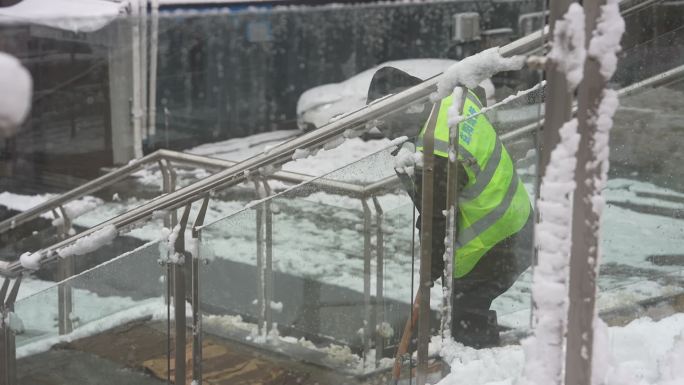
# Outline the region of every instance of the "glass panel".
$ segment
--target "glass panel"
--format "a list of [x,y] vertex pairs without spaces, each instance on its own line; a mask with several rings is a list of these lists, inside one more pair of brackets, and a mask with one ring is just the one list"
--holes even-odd
[[608,184],[603,193],[608,204],[604,211],[602,234],[603,258],[599,283],[600,289],[598,304],[607,323],[620,324],[641,314],[661,318],[680,310],[676,305],[676,299],[682,292],[682,272],[684,261],[681,251],[684,247],[684,225],[680,213],[684,206],[684,186],[681,182],[682,173],[678,156],[682,109],[680,101],[684,100],[684,83],[680,81],[665,86],[644,89],[621,98],[611,135],[611,165]]
[[23,326],[24,332],[17,335],[16,340],[18,351],[18,355],[22,355],[22,347],[35,342],[47,340],[58,336],[59,331],[57,322],[58,296],[58,290],[56,286],[49,286],[45,282],[31,279],[26,279],[21,284],[20,289],[25,295],[19,298],[15,305],[14,312],[22,322]]
[[[123,367],[145,367],[152,371],[166,361],[166,330],[163,321],[166,317],[166,307],[163,294],[166,286],[160,277],[164,273],[159,264],[160,246],[158,242],[151,242],[59,284],[20,299],[15,306],[15,313],[22,322],[24,331],[17,336],[18,367],[20,383],[35,383],[37,377],[44,376],[43,366],[58,360],[64,368],[79,368],[71,375],[99,383],[119,383],[120,379],[115,372]],[[38,290],[50,283],[29,278],[23,282],[25,294]],[[68,346],[68,352],[57,349],[55,345]],[[59,312],[60,307],[64,309],[65,313]],[[64,322],[59,322],[60,317],[64,317]]]

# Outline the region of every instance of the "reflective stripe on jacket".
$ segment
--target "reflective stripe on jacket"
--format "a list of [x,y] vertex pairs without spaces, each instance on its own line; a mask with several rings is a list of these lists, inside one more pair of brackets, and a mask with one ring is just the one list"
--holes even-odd
[[[502,144],[494,129],[483,114],[465,120],[459,124],[459,139],[458,158],[466,172],[469,181],[459,193],[458,206],[459,210],[458,233],[454,263],[454,278],[463,277],[472,270],[484,254],[499,242],[519,232],[526,223],[531,212],[530,200],[523,184],[515,171],[514,162]],[[436,124],[434,154],[441,157],[448,157],[449,139],[449,129],[447,112],[453,103],[451,96],[441,101]],[[478,113],[482,107],[475,94],[469,91],[465,101],[462,114],[466,117]],[[427,124],[421,131],[418,139],[417,150],[423,151],[422,140]]]

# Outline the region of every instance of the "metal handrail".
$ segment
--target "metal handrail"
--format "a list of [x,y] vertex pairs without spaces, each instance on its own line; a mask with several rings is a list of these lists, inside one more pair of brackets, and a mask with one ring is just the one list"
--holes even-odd
[[[228,187],[241,183],[264,167],[280,165],[291,159],[296,149],[312,149],[320,147],[329,141],[343,135],[345,131],[356,129],[370,121],[377,119],[397,111],[408,105],[424,100],[437,89],[437,85],[445,75],[439,74],[415,86],[344,115],[340,118],[302,136],[281,144],[269,150],[238,163],[231,165],[217,173],[171,193],[159,197],[127,212],[93,227],[43,250],[39,251],[42,255],[41,264],[57,259],[57,250],[108,226],[113,226],[120,229],[146,219],[159,210],[173,210],[196,201],[220,187]],[[540,39],[548,37],[548,26],[500,48],[501,55],[505,57],[532,51],[538,47]],[[536,129],[538,122],[502,136],[502,140],[510,140]],[[0,270],[1,275],[16,275],[25,270],[17,260],[5,270]],[[81,187],[83,192],[87,190],[86,186],[92,187],[99,178]],[[144,158],[132,162],[128,165],[135,168]],[[58,202],[57,198],[48,202],[52,204]],[[124,175],[126,171],[116,170]]]
[[[622,88],[618,90],[618,97],[628,96],[640,91],[645,88],[654,88],[667,85],[677,81],[681,81],[684,77],[684,65],[681,65],[672,69]],[[534,133],[538,126],[544,122],[543,118],[538,121],[529,124],[520,128],[513,130],[501,135],[500,139],[505,141],[518,139],[528,134]],[[577,108],[576,103],[573,103],[573,114]]]
[[[180,152],[169,150],[161,149],[142,158],[136,159],[121,167],[73,189],[16,215],[0,222],[0,233],[5,232],[42,215],[53,211],[61,206],[112,185],[130,176],[134,173],[161,160],[173,161],[183,166],[198,166],[206,168],[225,169],[234,165],[238,162],[199,155]],[[325,190],[355,196],[363,195],[367,190],[363,185],[321,178],[314,181],[317,186]],[[313,176],[300,173],[285,171],[278,171],[269,176],[270,179],[291,183],[300,183],[312,180]]]
[[[296,149],[311,149],[319,147],[331,140],[344,134],[346,130],[358,128],[367,122],[384,116],[400,109],[407,105],[425,99],[437,89],[437,84],[443,75],[438,75],[402,92],[348,114],[316,130],[282,144],[270,150],[231,166],[217,173],[171,193],[159,197],[116,217],[106,221],[45,249],[38,251],[41,255],[41,265],[59,258],[57,250],[108,226],[114,226],[117,230],[144,220],[152,216],[156,210],[173,210],[200,199],[217,188],[233,186],[246,180],[249,176],[259,172],[262,167],[279,165],[291,159]],[[4,272],[0,271],[4,275],[16,275],[26,270],[19,261],[14,261]]]

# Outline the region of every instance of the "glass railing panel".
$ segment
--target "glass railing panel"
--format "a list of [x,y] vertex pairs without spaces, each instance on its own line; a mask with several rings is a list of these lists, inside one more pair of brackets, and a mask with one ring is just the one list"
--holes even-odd
[[57,320],[58,306],[58,289],[54,284],[41,281],[35,281],[31,279],[25,279],[20,287],[25,295],[20,296],[14,307],[14,312],[21,322],[23,331],[16,336],[16,342],[20,356],[22,347],[36,342],[53,339],[59,335],[59,328]]
[[603,255],[599,285],[604,292],[599,297],[599,310],[605,310],[633,305],[651,298],[667,297],[678,293],[682,283],[680,277],[684,264],[684,258],[681,254],[684,242],[681,236],[684,226],[680,213],[684,207],[684,186],[680,183],[682,175],[679,165],[677,153],[679,140],[680,115],[684,114],[681,102],[684,98],[682,81],[665,86],[641,90],[623,98],[615,116],[615,123],[611,133],[611,166],[608,183],[604,192],[606,203],[602,225],[602,237]]
[[[23,331],[17,335],[17,351],[20,372],[23,363],[34,365],[33,355],[50,351],[54,346],[67,344],[75,356],[100,356],[121,367],[155,367],[149,360],[166,361],[166,333],[164,323],[167,308],[164,298],[166,284],[163,279],[163,270],[158,262],[161,254],[159,242],[150,242],[91,270],[82,273],[54,286],[41,290],[47,286],[46,282],[27,279],[22,283],[26,294],[40,290],[17,301],[14,312],[23,325]],[[98,383],[107,383],[108,379],[99,378]],[[79,374],[85,377],[92,373],[87,371]]]

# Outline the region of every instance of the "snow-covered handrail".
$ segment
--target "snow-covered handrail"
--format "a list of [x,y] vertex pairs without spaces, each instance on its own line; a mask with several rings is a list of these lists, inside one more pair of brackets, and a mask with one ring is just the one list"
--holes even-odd
[[[56,251],[109,226],[119,229],[141,222],[152,216],[156,210],[173,210],[200,199],[213,190],[238,184],[248,179],[249,175],[277,167],[290,160],[296,150],[320,148],[329,142],[339,139],[346,131],[358,129],[370,121],[381,118],[414,103],[428,99],[437,89],[437,85],[445,78],[445,74],[439,74],[415,86],[352,112],[311,132],[277,146],[253,157],[231,166],[217,173],[171,193],[164,195],[47,248],[39,251],[41,264],[51,261],[59,257]],[[519,39],[499,49],[501,57],[508,57],[532,51],[538,47],[540,38],[546,35],[547,28]],[[18,261],[13,263],[6,269],[0,270],[3,275],[15,275],[25,270]],[[133,163],[139,162],[146,158],[141,158]]]

